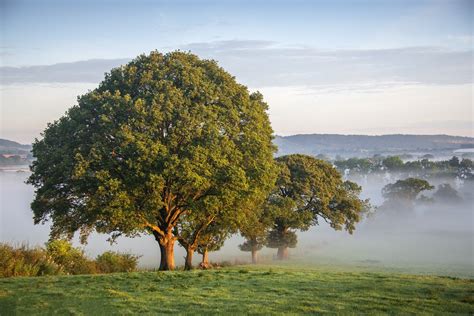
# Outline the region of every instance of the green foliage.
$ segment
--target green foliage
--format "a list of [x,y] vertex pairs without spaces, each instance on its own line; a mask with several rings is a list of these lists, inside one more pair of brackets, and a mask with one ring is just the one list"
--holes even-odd
[[427,179],[434,177],[445,177],[465,179],[470,180],[474,179],[473,170],[473,165],[472,160],[466,158],[460,161],[455,155],[450,160],[438,161],[430,161],[435,157],[429,154],[422,156],[421,160],[408,161],[403,162],[401,158],[397,156],[393,156],[382,159],[374,156],[373,158],[350,158],[346,160],[337,159],[334,163],[340,172],[348,172],[351,174],[359,174],[382,173],[387,171],[391,172],[402,173],[412,177],[426,178]]
[[350,158],[346,160],[338,160],[334,162],[334,163],[338,170],[342,172],[348,170],[355,173],[360,173],[367,174],[372,172],[376,170],[377,166],[374,160],[367,158]]
[[87,274],[121,272],[128,272],[135,271],[139,257],[129,254],[125,254],[109,251],[99,255],[95,261],[88,258],[81,249],[72,246],[71,243],[65,240],[54,240],[47,243],[45,248],[36,247],[31,248],[25,245],[15,247],[5,243],[0,243],[0,277],[29,276],[36,276],[66,274]]
[[0,243],[0,277],[31,276],[35,276],[59,274],[62,273],[61,267],[55,263],[45,250],[39,247],[30,248],[26,245],[21,245],[17,247],[14,247],[5,243]]
[[266,246],[270,248],[284,248],[288,247],[291,248],[295,248],[297,244],[297,236],[295,232],[293,231],[286,230],[279,228],[281,227],[276,227],[276,228],[269,232],[269,233]]
[[100,255],[96,259],[96,263],[98,270],[102,273],[128,272],[132,272],[136,270],[138,262],[139,257],[131,254],[122,253],[110,251],[107,251]]
[[205,250],[211,252],[218,251],[223,246],[225,241],[230,235],[230,231],[228,227],[216,221],[207,226],[200,236],[198,243],[198,253],[203,254]]
[[92,274],[97,272],[95,262],[86,257],[83,250],[72,246],[70,242],[66,240],[51,240],[46,245],[46,250],[48,254],[52,259],[55,263],[59,265],[64,273],[69,274]]
[[319,224],[321,218],[336,230],[346,229],[351,234],[355,228],[355,224],[361,219],[362,213],[368,205],[368,201],[363,201],[358,198],[361,188],[353,182],[343,181],[339,172],[329,163],[309,156],[296,154],[276,158],[280,171],[275,187],[268,200],[268,207],[274,219],[274,225],[268,239],[268,244],[275,248],[280,242],[283,247],[296,243],[296,239],[289,230],[307,230],[310,226]]
[[346,270],[342,271],[336,268],[314,268],[274,266],[243,266],[205,271],[163,273],[151,272],[86,276],[35,278],[13,278],[0,280],[0,309],[4,315],[32,315],[36,314],[55,315],[73,314],[96,315],[141,314],[215,314],[236,315],[259,314],[265,315],[310,314],[353,314],[374,315],[389,314],[400,315],[437,314],[469,315],[473,313],[472,295],[474,284],[473,280],[432,276]]
[[474,180],[474,176],[473,172],[474,168],[474,164],[472,160],[465,158],[460,162],[458,170],[458,175],[461,179],[472,180],[470,181]]
[[382,161],[382,165],[389,171],[398,171],[402,169],[404,164],[401,158],[397,156],[390,156],[392,157],[388,157]]
[[434,189],[434,187],[427,181],[422,179],[412,178],[406,178],[408,179],[400,180],[396,181],[395,183],[386,185],[382,190],[382,194],[386,199],[391,200],[396,200],[415,201],[421,192]]
[[190,53],[176,51],[164,55],[155,51],[147,55],[141,55],[126,65],[112,70],[97,88],[78,98],[78,105],[72,107],[62,118],[47,126],[42,138],[33,144],[34,161],[28,182],[36,187],[36,195],[32,205],[35,223],[52,220],[52,238],[63,236],[70,238],[80,230],[83,242],[92,230],[112,235],[112,239],[122,234],[132,237],[142,233],[153,233],[162,245],[174,242],[173,230],[183,214],[197,212],[217,212],[238,222],[242,215],[241,209],[256,199],[264,199],[274,182],[272,131],[266,111],[268,107],[260,93],[249,93],[246,87],[237,83],[234,78],[211,60],[202,60]]
[[460,163],[460,161],[458,157],[454,156],[448,161],[449,166],[456,168],[459,167]]
[[261,204],[260,206],[256,204],[252,212],[248,212],[246,217],[241,223],[239,230],[241,235],[246,239],[244,243],[239,246],[240,250],[245,251],[258,251],[265,245],[267,241],[267,237],[269,230],[273,227],[275,219],[274,216],[275,215],[271,207],[267,204]]
[[239,245],[239,249],[242,251],[248,251],[246,252],[254,251],[258,251],[262,249],[266,242],[266,237],[265,239],[257,240],[254,239],[246,240],[241,244]]

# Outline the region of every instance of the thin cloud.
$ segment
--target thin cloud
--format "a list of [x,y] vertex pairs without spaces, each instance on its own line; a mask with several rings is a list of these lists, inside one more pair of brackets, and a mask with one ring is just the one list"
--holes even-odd
[[110,69],[124,64],[131,59],[95,59],[68,63],[61,63],[49,65],[18,67],[0,67],[0,83],[5,84],[32,83],[99,83],[104,77],[104,73],[110,71]]
[[452,51],[434,47],[411,47],[391,49],[347,50],[320,50],[309,47],[282,47],[273,42],[249,41],[219,41],[221,42],[195,43],[182,47],[203,56],[213,58],[247,84],[253,86],[307,86],[330,85],[349,85],[374,82],[394,82],[430,84],[463,84],[472,82],[472,51]]
[[[204,58],[211,58],[217,60],[219,64],[236,76],[239,81],[253,88],[289,86],[304,86],[311,87],[372,85],[379,88],[385,84],[465,84],[473,82],[473,50],[456,51],[433,47],[410,47],[389,49],[341,50],[321,50],[310,47],[298,46],[283,46],[276,42],[260,40],[228,40],[224,41],[200,42],[183,45],[179,49],[193,52]],[[103,78],[103,74],[112,68],[125,63],[130,59],[113,59],[109,60],[92,60],[43,66],[18,67],[0,67],[1,79],[2,84],[41,82],[69,83],[74,82],[98,82]]]

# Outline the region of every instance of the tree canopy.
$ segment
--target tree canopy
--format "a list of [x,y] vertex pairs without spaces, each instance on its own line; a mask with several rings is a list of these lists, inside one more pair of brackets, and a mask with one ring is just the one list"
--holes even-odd
[[323,220],[336,230],[346,229],[350,234],[354,231],[355,225],[361,218],[361,214],[366,208],[368,201],[361,200],[358,196],[361,190],[360,186],[350,181],[343,181],[341,174],[330,163],[305,155],[295,154],[280,157],[276,159],[280,171],[277,179],[275,188],[269,196],[268,203],[274,215],[274,222],[272,231],[268,234],[268,246],[278,248],[278,256],[281,260],[287,256],[287,248],[296,246],[296,237],[294,230],[307,230],[310,226],[319,224],[320,220]]
[[391,200],[396,200],[415,201],[419,194],[424,191],[428,190],[432,190],[434,187],[427,181],[422,179],[414,178],[408,178],[403,180],[399,180],[394,183],[386,185],[382,190],[382,194],[386,199]]
[[265,197],[274,183],[272,132],[262,95],[258,92],[250,94],[245,86],[238,84],[233,77],[211,60],[202,60],[190,53],[176,51],[164,55],[155,51],[147,55],[141,55],[126,65],[113,69],[95,89],[78,98],[78,104],[69,109],[64,116],[49,125],[33,146],[34,161],[31,168],[32,172],[28,182],[36,187],[36,195],[32,205],[35,223],[52,221],[51,237],[71,236],[79,230],[84,242],[91,231],[110,234],[113,239],[120,235],[131,236],[148,233],[155,236],[165,257],[161,269],[174,269],[173,245],[176,238],[174,229],[184,215],[205,210],[232,213],[236,218],[249,201]]
[[257,263],[257,252],[262,249],[267,242],[267,236],[274,223],[274,215],[271,211],[271,209],[268,204],[261,203],[263,204],[260,206],[256,205],[252,212],[248,212],[246,218],[241,222],[239,230],[241,235],[246,239],[243,244],[239,245],[240,250],[252,252],[252,263]]

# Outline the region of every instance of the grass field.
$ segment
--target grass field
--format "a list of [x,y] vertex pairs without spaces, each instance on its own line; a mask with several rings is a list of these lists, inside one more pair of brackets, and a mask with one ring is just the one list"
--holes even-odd
[[326,268],[279,266],[241,266],[209,271],[142,272],[104,275],[65,276],[0,279],[0,315],[59,314],[93,315],[177,313],[185,314],[226,313],[287,314],[328,312],[358,314],[431,314],[435,313],[474,314],[474,280],[432,276],[411,275],[377,272],[347,272]]

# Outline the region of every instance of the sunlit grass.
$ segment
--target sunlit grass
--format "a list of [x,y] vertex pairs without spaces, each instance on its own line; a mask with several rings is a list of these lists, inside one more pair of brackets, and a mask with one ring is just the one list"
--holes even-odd
[[270,266],[241,266],[209,271],[142,272],[102,275],[65,276],[0,279],[0,315],[16,314],[20,315],[43,314],[83,314],[90,315],[178,313],[200,314],[211,313],[240,313],[273,314],[330,312],[366,314],[394,313],[401,314],[423,313],[427,314],[440,313],[474,314],[474,280],[449,277],[421,276],[376,272],[347,272],[325,268]]

